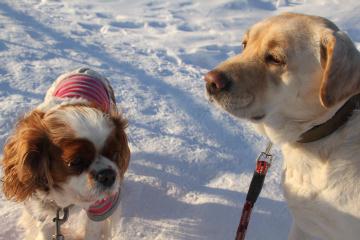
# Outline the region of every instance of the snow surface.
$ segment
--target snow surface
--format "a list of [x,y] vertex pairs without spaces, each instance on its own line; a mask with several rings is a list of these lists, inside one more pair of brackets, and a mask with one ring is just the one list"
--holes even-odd
[[[356,43],[360,43],[360,3],[356,0],[343,1],[315,0],[273,0],[175,0],[169,1],[121,0],[62,1],[58,0],[0,0],[0,147],[2,147],[17,118],[41,102],[48,87],[59,74],[79,66],[90,66],[110,79],[115,91],[118,102],[129,121],[128,131],[132,157],[122,193],[121,212],[121,221],[116,225],[117,239],[154,240],[187,239],[225,240],[234,238],[244,198],[251,178],[256,156],[265,145],[266,140],[255,134],[249,125],[232,118],[210,104],[204,94],[203,74],[220,62],[241,51],[240,42],[244,31],[251,25],[265,17],[288,11],[321,15],[329,18],[349,34]],[[276,159],[266,181],[264,189],[254,210],[248,233],[248,239],[285,240],[291,224],[291,218],[283,198],[280,185],[281,169],[281,155],[275,148]],[[21,239],[22,231],[15,226],[21,205],[7,201],[0,194],[0,239]]]

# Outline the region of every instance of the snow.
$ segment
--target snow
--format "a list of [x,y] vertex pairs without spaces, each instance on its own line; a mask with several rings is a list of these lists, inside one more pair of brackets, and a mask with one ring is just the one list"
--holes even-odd
[[[266,17],[287,11],[321,15],[329,18],[350,35],[356,44],[360,44],[359,12],[360,8],[358,1],[300,0],[175,0],[171,1],[119,0],[64,1],[56,0],[27,0],[21,1],[1,0],[0,8],[0,147],[2,147],[17,118],[41,102],[47,89],[55,78],[62,73],[80,66],[90,66],[109,78],[115,91],[119,105],[129,121],[128,133],[132,152],[132,157],[122,193],[120,222],[114,226],[117,239],[159,240],[164,239],[197,239],[216,240],[233,239],[240,216],[242,206],[252,174],[255,158],[266,144],[266,140],[255,133],[248,124],[233,118],[210,104],[205,97],[202,76],[218,63],[240,52],[242,35],[249,26]],[[291,218],[283,198],[280,184],[281,172],[281,154],[275,149],[275,160],[253,213],[247,239],[264,239],[271,240],[286,239],[291,223]],[[22,231],[15,225],[22,205],[9,202],[0,194],[0,239],[21,239]]]

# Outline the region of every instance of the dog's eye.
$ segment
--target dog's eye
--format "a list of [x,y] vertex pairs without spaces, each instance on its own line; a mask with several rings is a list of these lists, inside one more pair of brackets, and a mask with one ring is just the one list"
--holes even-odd
[[242,44],[242,48],[245,49],[247,45],[247,41],[243,41]]
[[67,165],[71,170],[72,171],[77,172],[75,173],[80,173],[85,170],[90,166],[91,162],[83,159],[81,157],[77,157],[70,161]]
[[70,161],[67,165],[68,167],[75,170],[80,171],[86,168],[88,164],[86,164],[86,161],[85,161],[79,157],[77,157]]
[[284,61],[277,56],[267,53],[269,54],[266,54],[265,58],[265,62],[271,64],[277,65],[281,65],[285,64]]

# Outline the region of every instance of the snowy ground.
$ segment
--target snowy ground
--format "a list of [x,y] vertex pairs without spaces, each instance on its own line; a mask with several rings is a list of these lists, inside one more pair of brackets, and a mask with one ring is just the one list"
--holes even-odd
[[[131,165],[126,177],[121,204],[122,212],[121,220],[116,227],[117,239],[154,240],[185,239],[223,240],[232,239],[238,223],[242,205],[254,167],[254,160],[259,150],[265,146],[265,140],[253,133],[249,125],[237,121],[209,104],[205,97],[202,75],[221,61],[241,51],[240,42],[242,35],[247,28],[260,19],[286,11],[292,11],[320,15],[328,17],[349,33],[355,42],[360,42],[360,4],[355,1],[304,0],[290,1],[289,6],[277,6],[276,1],[256,0],[175,0],[169,1],[121,0],[61,1],[57,0],[27,1],[0,0],[0,147],[2,147],[7,136],[17,118],[42,101],[45,92],[55,78],[63,72],[78,66],[90,66],[107,76],[111,81],[117,96],[117,100],[129,121],[128,131],[132,153]],[[277,157],[267,179],[262,195],[255,208],[247,239],[285,240],[292,222],[280,188],[281,157],[276,150]],[[22,232],[14,226],[21,206],[7,201],[0,194],[0,239],[20,239]]]

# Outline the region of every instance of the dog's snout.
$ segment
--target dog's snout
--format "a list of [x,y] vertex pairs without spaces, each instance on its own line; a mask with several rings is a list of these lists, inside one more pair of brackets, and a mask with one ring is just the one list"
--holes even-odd
[[205,75],[204,79],[206,83],[206,87],[209,94],[214,94],[223,90],[229,89],[228,88],[230,84],[230,81],[226,75],[223,72],[215,70],[213,70],[211,71]]
[[114,170],[110,169],[105,169],[96,173],[94,177],[95,177],[95,180],[101,184],[106,187],[110,187],[114,184],[116,177],[116,173]]

